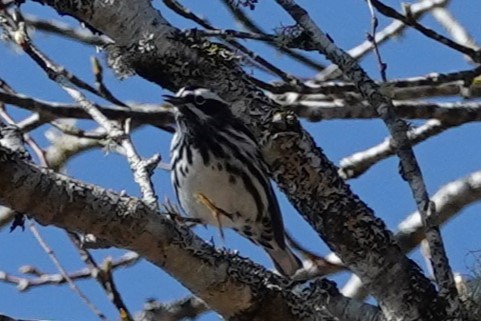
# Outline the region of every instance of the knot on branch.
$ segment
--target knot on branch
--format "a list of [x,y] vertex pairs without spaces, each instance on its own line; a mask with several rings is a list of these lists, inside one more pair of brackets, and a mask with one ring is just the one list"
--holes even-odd
[[108,66],[113,70],[116,76],[120,79],[125,79],[135,75],[136,73],[131,65],[129,51],[134,49],[126,48],[112,44],[108,44],[103,48],[105,49]]

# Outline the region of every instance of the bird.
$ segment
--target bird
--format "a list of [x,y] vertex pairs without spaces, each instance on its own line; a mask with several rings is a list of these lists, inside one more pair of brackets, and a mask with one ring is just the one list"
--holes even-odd
[[263,159],[255,138],[243,121],[232,113],[229,104],[209,89],[192,86],[188,86],[179,90],[175,95],[164,95],[165,101],[174,107],[177,127],[171,143],[171,180],[178,201],[185,214],[205,224],[216,226],[222,231],[222,227],[231,228],[255,244],[261,246],[271,258],[277,271],[284,276],[293,276],[302,266],[302,262],[286,244],[284,226],[279,205],[268,176],[268,168]]

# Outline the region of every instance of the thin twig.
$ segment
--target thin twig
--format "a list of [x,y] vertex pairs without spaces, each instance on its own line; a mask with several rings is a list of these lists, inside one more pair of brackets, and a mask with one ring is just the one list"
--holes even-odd
[[[241,9],[234,5],[232,1],[226,0],[222,0],[222,2],[236,20],[242,24],[245,28],[258,35],[266,35],[266,33],[245,14]],[[279,46],[278,41],[269,41],[267,42],[277,50],[279,50],[295,60],[315,70],[320,71],[324,70],[325,66],[310,58],[304,55],[284,46]]]
[[46,243],[41,236],[39,232],[33,222],[34,221],[29,221],[29,228],[32,233],[42,248],[49,257],[68,284],[69,286],[84,302],[101,320],[105,321],[109,321],[105,315],[99,310],[81,290],[77,286],[69,276],[66,270],[65,270],[53,251]]
[[119,106],[125,107],[130,109],[130,107],[126,104],[115,97],[112,93],[106,86],[104,83],[103,78],[103,69],[100,63],[96,57],[91,57],[92,70],[95,77],[95,82],[98,92],[109,101]]
[[26,23],[28,27],[31,27],[43,32],[55,34],[66,38],[81,42],[85,44],[97,46],[103,46],[107,44],[113,42],[105,36],[100,36],[94,35],[89,31],[84,28],[76,28],[62,22],[54,20],[43,20],[35,16],[29,15],[25,15],[24,18]]
[[92,139],[103,140],[108,138],[108,136],[105,132],[101,132],[95,131],[97,130],[87,132],[83,130],[71,125],[53,121],[54,122],[50,122],[50,126],[51,125],[63,133],[68,135],[75,136],[81,138],[87,138]]
[[391,7],[384,4],[378,0],[371,0],[372,5],[381,13],[389,17],[402,21],[402,22],[420,32],[427,37],[436,41],[468,56],[472,59],[473,62],[481,62],[481,51],[470,48],[460,44],[438,33],[431,29],[426,27],[410,17],[409,11],[405,15],[401,14]]
[[80,256],[90,270],[92,274],[105,291],[107,296],[117,309],[119,312],[120,317],[122,321],[133,321],[133,318],[114,282],[112,273],[113,269],[112,259],[108,258],[105,260],[101,268],[97,263],[88,250],[83,248],[79,239],[74,233],[67,233],[69,238],[72,242],[77,250]]
[[387,64],[383,62],[380,52],[378,44],[375,36],[377,32],[378,23],[379,23],[371,3],[371,0],[367,0],[368,7],[371,14],[371,23],[372,29],[370,34],[368,34],[368,40],[371,41],[374,49],[375,56],[376,56],[380,71],[382,81],[387,83],[387,76],[386,72],[387,68]]
[[[37,156],[39,161],[42,166],[47,167],[48,167],[47,161],[43,150],[39,145],[28,133],[24,133],[23,136],[24,141],[30,146]],[[13,118],[9,115],[3,107],[4,106],[0,106],[0,116],[8,122],[9,124],[18,126],[17,125]],[[9,87],[7,90],[12,94],[15,94],[15,91]]]
[[[26,29],[26,23],[22,15],[19,10],[14,10],[13,15],[9,15],[11,14],[4,10],[3,16],[7,17],[11,16],[14,18],[7,18],[7,22],[3,24],[13,42],[20,46],[24,50],[32,47]],[[60,75],[76,86],[115,104],[117,103],[117,100],[111,100],[109,96],[99,91],[70,72],[63,67],[56,65],[52,61],[48,61],[50,69],[56,70],[54,74],[48,74],[49,77],[53,77]],[[28,51],[24,51],[34,60],[40,58],[38,55],[32,55]],[[35,61],[41,66],[47,62],[40,59]],[[43,66],[44,70],[48,66]]]
[[[67,280],[85,280],[90,279],[94,276],[90,268],[86,267],[77,271],[69,272],[67,276],[69,278],[65,278],[63,274],[54,274],[36,273],[38,277],[32,278],[25,278],[12,275],[0,270],[0,281],[15,285],[19,291],[26,291],[38,287],[50,285],[61,285],[69,282]],[[139,255],[133,252],[129,252],[116,259],[111,260],[110,266],[112,270],[127,267],[137,263],[140,259]],[[32,271],[38,271],[36,268],[28,266],[20,269],[25,273]]]

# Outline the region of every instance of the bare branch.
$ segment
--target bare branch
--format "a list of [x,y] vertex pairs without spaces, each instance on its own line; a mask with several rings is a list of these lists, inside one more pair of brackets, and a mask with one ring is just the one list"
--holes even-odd
[[439,7],[432,10],[431,14],[457,42],[465,46],[477,50],[481,48],[477,45],[475,40],[468,32],[456,19],[446,8],[441,8]]
[[112,102],[117,105],[123,107],[130,108],[129,106],[115,97],[107,87],[104,83],[103,78],[103,69],[100,63],[96,57],[91,57],[92,70],[95,77],[95,82],[97,89],[101,96],[106,98],[108,101]]
[[[436,207],[438,216],[435,219],[435,224],[440,225],[444,224],[456,215],[464,208],[473,203],[481,200],[481,171],[477,171],[467,176],[449,183],[440,188],[432,197],[432,201]],[[425,231],[423,230],[421,218],[419,212],[411,213],[403,222],[398,225],[398,231],[396,234],[396,238],[400,246],[408,252],[420,243],[418,242],[425,237]]]
[[[78,104],[68,104],[38,100],[21,94],[13,94],[0,91],[0,100],[7,104],[11,104],[34,112],[38,112],[40,119],[47,121],[64,118],[91,119],[91,116]],[[99,106],[94,104],[97,109],[109,119],[119,121],[124,121],[130,117],[134,123],[150,124],[173,133],[173,128],[168,126],[173,124],[174,120],[171,108],[161,105],[151,105],[145,104],[132,106],[132,110],[118,109]]]
[[[425,76],[394,80],[384,83],[377,83],[382,89],[383,93],[394,99],[409,99],[442,96],[454,96],[458,95],[464,98],[473,98],[481,96],[481,86],[473,83],[476,77],[481,74],[481,66],[473,69],[466,70],[449,73],[435,73]],[[272,93],[277,94],[296,95],[304,100],[319,101],[336,98],[362,99],[354,83],[337,82],[324,82],[297,89],[286,84],[274,85],[270,85],[267,89]],[[291,102],[297,101],[291,97]],[[276,98],[282,100],[282,96]]]
[[[477,102],[455,102],[443,103],[416,101],[393,101],[393,105],[398,116],[408,119],[436,119],[447,125],[453,125],[481,120],[481,103]],[[379,116],[373,107],[364,103],[350,103],[324,102],[305,102],[301,104],[286,105],[288,108],[293,111],[301,117],[306,118],[310,121],[316,121],[334,119],[377,119]]]
[[387,68],[387,64],[382,60],[378,44],[376,38],[377,29],[379,22],[376,16],[370,0],[366,0],[371,14],[371,23],[372,29],[370,34],[368,34],[368,41],[371,41],[378,64],[380,70],[381,78],[384,83],[387,82],[387,76],[386,72]]
[[[41,273],[35,278],[27,278],[11,275],[5,272],[0,272],[0,281],[16,285],[19,291],[26,291],[37,287],[49,285],[61,285],[67,283],[67,279],[74,280],[83,280],[93,278],[95,273],[88,267],[80,270],[68,273],[68,278],[66,278],[61,274],[49,274]],[[134,252],[129,252],[116,259],[112,260],[111,267],[114,270],[121,268],[130,266],[138,262],[140,259],[139,255]],[[24,271],[32,271],[33,267],[28,266],[21,269]]]
[[[396,151],[390,136],[381,143],[368,149],[344,158],[340,162],[339,175],[345,179],[357,178],[368,170],[374,165],[380,161],[385,159],[395,154]],[[454,124],[445,124],[437,120],[428,120],[426,123],[419,127],[409,130],[407,134],[410,141],[411,145],[415,145],[443,132],[444,131],[457,125]]]
[[378,11],[387,16],[401,21],[407,25],[412,27],[416,30],[420,32],[427,37],[447,46],[468,56],[472,59],[473,62],[481,62],[481,51],[472,49],[461,44],[455,42],[446,37],[439,34],[433,30],[424,26],[416,21],[410,17],[409,12],[404,15],[397,12],[397,11],[378,0],[372,0],[372,4]]
[[114,282],[113,277],[113,263],[110,257],[106,259],[100,268],[97,263],[89,251],[83,248],[79,237],[72,233],[67,233],[69,238],[77,249],[78,253],[89,269],[91,273],[106,292],[107,296],[117,309],[119,313],[119,318],[123,321],[133,321],[133,318]]
[[63,278],[65,279],[69,286],[82,300],[97,317],[104,321],[110,321],[91,301],[69,277],[67,272],[62,265],[51,248],[47,244],[43,239],[33,222],[29,222],[29,228],[35,238],[54,264],[59,271]]
[[35,16],[27,15],[23,17],[28,27],[34,28],[43,32],[52,33],[64,37],[90,45],[98,46],[102,46],[112,42],[106,36],[98,36],[94,35],[85,28],[75,28],[67,24],[63,23],[59,21],[49,20],[43,20]]

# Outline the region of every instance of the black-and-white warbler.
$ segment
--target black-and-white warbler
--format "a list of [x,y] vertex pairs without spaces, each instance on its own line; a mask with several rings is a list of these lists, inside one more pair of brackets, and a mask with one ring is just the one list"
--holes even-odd
[[214,93],[204,88],[185,87],[174,96],[166,96],[166,101],[176,107],[177,130],[171,145],[171,153],[172,181],[179,203],[186,213],[204,223],[221,227],[230,227],[256,244],[262,246],[272,259],[279,272],[285,275],[293,275],[303,264],[286,245],[283,222],[278,203],[266,172],[266,167],[255,139],[243,122],[232,114],[227,103]]

